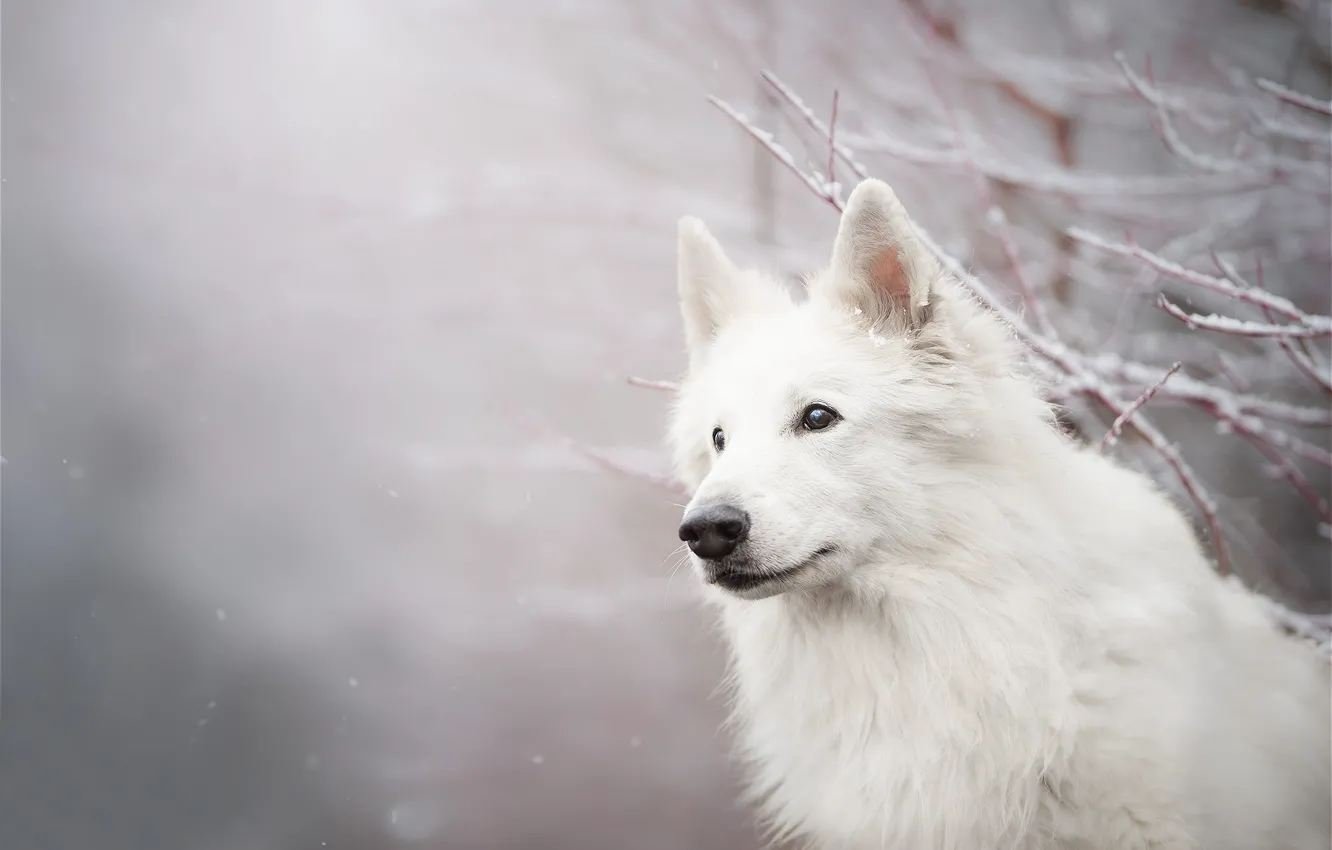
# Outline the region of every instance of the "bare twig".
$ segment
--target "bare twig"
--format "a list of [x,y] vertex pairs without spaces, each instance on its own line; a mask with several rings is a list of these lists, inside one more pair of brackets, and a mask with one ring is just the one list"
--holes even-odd
[[[1332,394],[1332,370],[1318,363],[1313,351],[1304,340],[1294,341],[1288,338],[1278,338],[1278,343],[1299,372],[1307,377],[1325,393]],[[1247,285],[1232,265],[1214,253],[1214,261],[1228,279],[1240,286]],[[1260,289],[1263,282],[1263,270],[1261,259],[1254,263]],[[1269,322],[1274,321],[1272,311],[1265,307],[1263,311]]]
[[[1184,401],[1209,411],[1216,411],[1254,417],[1260,420],[1278,421],[1301,427],[1316,428],[1332,427],[1332,408],[1293,405],[1250,394],[1232,392],[1181,374],[1161,390],[1161,397]],[[1092,368],[1111,383],[1126,383],[1140,386],[1154,380],[1157,373],[1155,368],[1123,360],[1112,354],[1102,354],[1092,358]]]
[[709,97],[709,102],[721,110],[764,147],[782,164],[802,181],[814,194],[827,202],[840,212],[841,204],[818,179],[806,173],[796,162],[794,158],[786,148],[775,141],[771,133],[754,126],[743,113],[737,110],[728,103],[716,97]]
[[[1013,276],[1015,285],[1038,333],[1053,335],[1054,330],[1044,305],[1023,269],[1005,210],[998,203],[991,188],[989,179],[976,163],[973,147],[973,133],[948,100],[934,68],[938,57],[933,38],[928,38],[927,44],[930,54],[925,65],[928,77],[937,102],[948,118],[954,137],[959,139],[978,195],[985,207],[985,218],[1000,245]],[[936,28],[930,27],[929,32],[936,33]],[[831,145],[832,136],[830,127],[829,137]]]
[[1264,78],[1260,78],[1254,81],[1257,87],[1283,101],[1325,116],[1332,116],[1332,102],[1322,100],[1294,90],[1282,84]]
[[679,388],[679,384],[668,381],[647,379],[639,377],[629,377],[627,380],[629,384],[644,388],[670,392],[676,392]]
[[1242,337],[1297,339],[1308,339],[1332,336],[1332,326],[1324,327],[1306,327],[1294,325],[1267,324],[1238,320],[1230,317],[1213,314],[1205,315],[1187,312],[1172,303],[1163,295],[1158,295],[1157,306],[1172,316],[1182,321],[1190,328],[1216,331]]
[[[917,146],[881,131],[871,136],[846,132],[839,133],[834,148],[841,159],[861,179],[869,175],[868,169],[856,159],[852,146],[867,153],[885,153],[908,161],[930,165],[974,167],[996,182],[1030,191],[1070,198],[1085,197],[1114,199],[1179,197],[1224,194],[1248,191],[1268,184],[1268,180],[1221,178],[1206,176],[1129,177],[1078,172],[1065,169],[1033,170],[1005,161],[986,151],[975,151],[973,156],[955,147],[942,150]],[[771,71],[763,71],[762,76],[783,99],[796,110],[814,132],[827,139],[828,129],[797,93]]]
[[1116,443],[1124,427],[1132,416],[1152,399],[1164,386],[1171,377],[1182,368],[1183,364],[1177,361],[1170,368],[1158,381],[1147,389],[1116,418],[1109,430],[1103,438],[1099,448],[1102,452],[1108,447]]
[[[1278,337],[1277,342],[1299,372],[1315,384],[1326,394],[1332,394],[1332,370],[1328,369],[1326,365],[1320,366],[1313,357],[1312,353],[1298,346],[1296,341],[1282,337]],[[1271,310],[1264,310],[1267,317],[1272,320]]]
[[839,98],[839,92],[834,89],[833,96],[831,114],[829,123],[827,167],[826,172],[829,191],[835,195],[837,183],[835,171],[836,157],[836,146],[835,137],[838,114]]
[[1131,68],[1123,52],[1116,52],[1113,57],[1119,65],[1131,89],[1145,101],[1154,107],[1156,112],[1155,124],[1158,133],[1169,150],[1185,162],[1202,171],[1223,174],[1232,174],[1255,170],[1251,165],[1231,158],[1223,159],[1200,153],[1188,146],[1179,135],[1169,113],[1164,104],[1164,98],[1156,87],[1153,76],[1149,57],[1145,60],[1144,76],[1140,76]]
[[1263,308],[1320,331],[1332,329],[1332,317],[1310,315],[1301,310],[1287,299],[1257,287],[1241,288],[1225,278],[1210,275],[1190,269],[1166,259],[1130,241],[1113,242],[1079,227],[1066,229],[1067,234],[1076,241],[1108,253],[1140,260],[1156,271],[1178,280]]

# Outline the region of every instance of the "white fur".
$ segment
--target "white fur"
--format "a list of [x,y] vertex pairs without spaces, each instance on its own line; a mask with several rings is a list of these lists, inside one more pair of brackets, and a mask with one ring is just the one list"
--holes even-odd
[[[690,360],[671,428],[678,476],[695,492],[690,506],[725,498],[749,511],[754,562],[774,571],[800,564],[826,544],[839,547],[790,580],[739,596],[709,586],[732,650],[734,718],[753,796],[776,838],[794,838],[820,850],[1029,848],[1253,850],[1328,850],[1332,828],[1329,669],[1311,650],[1276,633],[1248,593],[1216,577],[1181,512],[1144,477],[1063,437],[1018,362],[1011,333],[939,272],[887,185],[866,180],[852,193],[829,268],[808,282],[808,298],[798,303],[775,282],[733,266],[700,221],[681,220],[680,286]],[[790,423],[815,400],[845,417],[827,431],[803,432]],[[725,451],[713,450],[713,427],[725,429]]]

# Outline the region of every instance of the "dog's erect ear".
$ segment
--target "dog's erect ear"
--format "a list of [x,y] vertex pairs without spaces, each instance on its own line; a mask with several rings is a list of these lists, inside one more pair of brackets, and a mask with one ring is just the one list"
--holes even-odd
[[678,282],[687,348],[691,358],[704,351],[720,327],[741,312],[785,296],[774,286],[770,286],[755,275],[739,269],[728,259],[720,245],[698,218],[684,217],[679,220],[678,263]]
[[825,277],[823,294],[866,314],[872,322],[895,314],[904,317],[908,325],[917,327],[927,321],[931,312],[932,287],[940,272],[937,261],[920,241],[905,211],[890,187],[878,179],[866,179],[853,190],[844,209],[835,243],[830,274]]

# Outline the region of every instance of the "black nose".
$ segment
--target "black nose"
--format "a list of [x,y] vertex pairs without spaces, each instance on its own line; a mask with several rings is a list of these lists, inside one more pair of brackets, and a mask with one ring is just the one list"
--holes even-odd
[[746,512],[732,505],[723,503],[714,503],[697,507],[686,515],[678,531],[680,539],[686,542],[693,553],[704,559],[713,560],[721,559],[735,550],[738,545],[744,541],[750,528],[750,518]]

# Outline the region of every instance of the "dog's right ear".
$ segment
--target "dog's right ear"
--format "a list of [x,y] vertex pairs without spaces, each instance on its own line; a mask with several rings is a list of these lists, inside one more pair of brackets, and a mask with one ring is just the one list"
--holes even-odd
[[934,283],[941,273],[937,262],[917,237],[911,221],[890,187],[877,179],[866,179],[856,186],[847,200],[834,247],[831,274],[825,278],[824,294],[876,322],[894,316],[902,317],[908,326],[920,326],[930,316]]
[[699,219],[687,216],[679,220],[678,251],[678,283],[687,349],[691,359],[705,350],[721,326],[740,312],[755,295],[755,280],[731,263],[720,245]]

